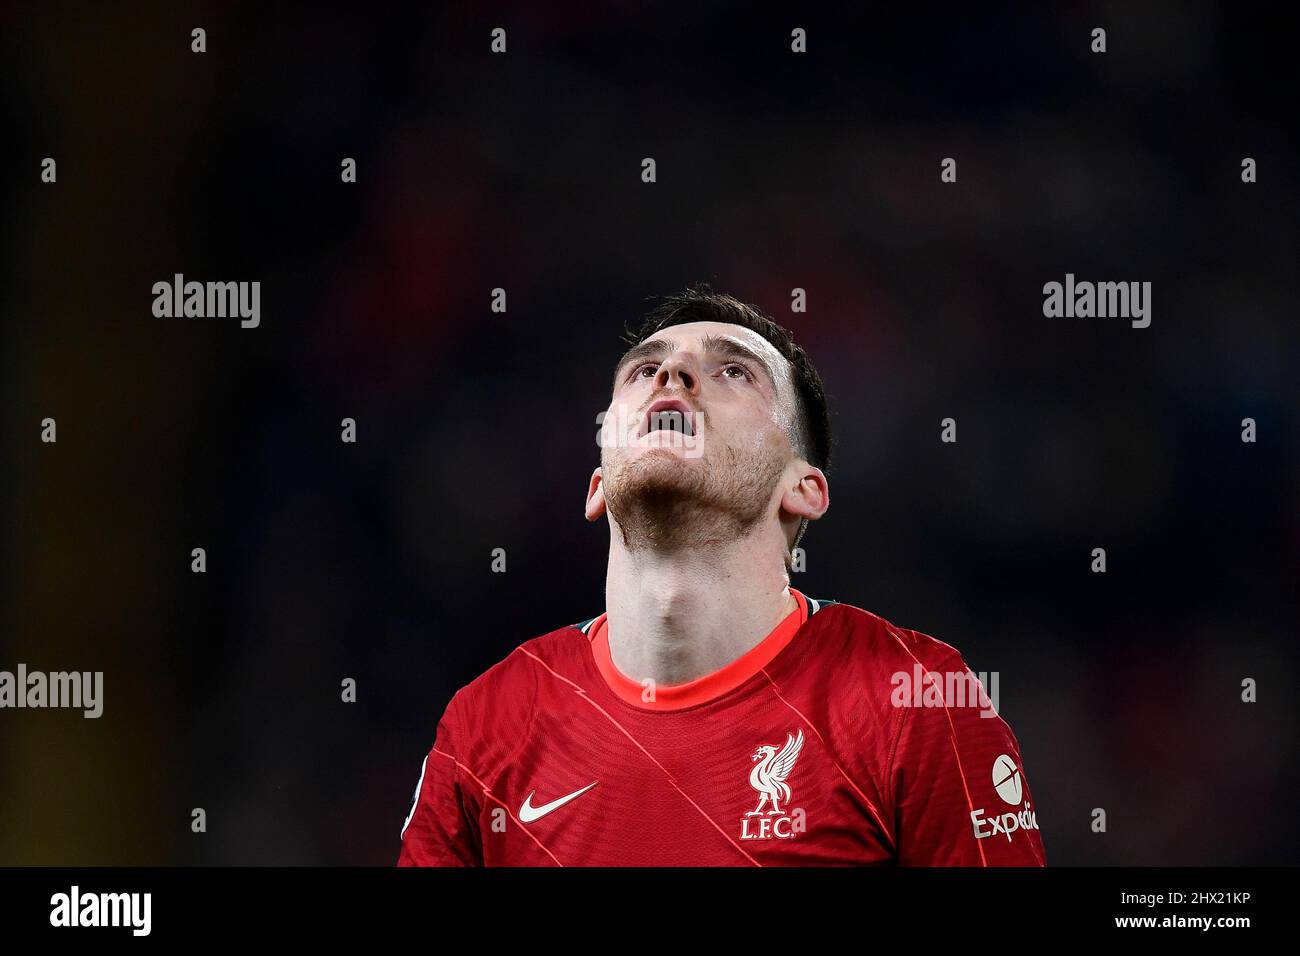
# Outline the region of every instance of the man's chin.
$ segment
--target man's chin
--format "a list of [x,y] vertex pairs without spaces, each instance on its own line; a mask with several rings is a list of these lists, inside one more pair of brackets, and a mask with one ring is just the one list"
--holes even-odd
[[702,438],[697,436],[685,436],[680,433],[666,430],[659,430],[651,433],[636,440],[629,449],[630,453],[638,458],[648,454],[659,454],[668,453],[678,457],[694,459],[702,457]]
[[684,500],[697,496],[700,492],[704,474],[699,461],[686,458],[680,449],[664,447],[645,449],[634,458],[625,462],[618,477],[617,488],[623,494],[615,496],[630,502],[638,499],[661,506],[675,499]]
[[632,550],[644,547],[662,550],[688,549],[733,539],[747,532],[765,513],[777,476],[768,477],[762,468],[743,469],[723,481],[708,458],[686,459],[677,449],[647,449],[613,469],[604,494],[611,518],[620,528],[625,546]]
[[685,462],[698,461],[700,456],[693,454],[691,450],[679,445],[660,445],[646,447],[638,451],[633,461],[638,462],[650,460],[655,460]]
[[651,448],[643,451],[634,459],[627,463],[624,476],[630,487],[648,490],[655,488],[692,487],[698,483],[698,461],[686,458],[680,449],[670,448]]

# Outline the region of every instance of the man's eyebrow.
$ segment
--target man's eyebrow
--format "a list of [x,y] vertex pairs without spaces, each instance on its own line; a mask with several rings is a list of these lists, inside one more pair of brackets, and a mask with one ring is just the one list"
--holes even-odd
[[770,382],[775,386],[777,379],[770,365],[757,353],[733,339],[719,336],[706,336],[701,343],[705,353],[720,356],[746,360],[753,363],[763,370]]
[[[730,338],[709,335],[700,340],[704,354],[746,360],[759,367],[775,387],[777,379],[769,363],[753,350]],[[634,346],[626,352],[616,365],[614,376],[615,388],[624,369],[633,362],[662,359],[677,350],[677,344],[669,340],[659,339],[648,339]]]
[[661,339],[652,339],[643,341],[629,349],[616,364],[614,378],[616,384],[624,368],[632,362],[648,359],[661,359],[676,350],[676,343]]

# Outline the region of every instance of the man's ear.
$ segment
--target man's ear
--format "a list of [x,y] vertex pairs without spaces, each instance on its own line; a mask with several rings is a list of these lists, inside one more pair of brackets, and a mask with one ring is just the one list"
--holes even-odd
[[810,520],[818,520],[829,508],[829,492],[827,479],[821,470],[805,462],[797,462],[801,469],[797,474],[798,479],[795,483],[788,485],[781,498],[780,506],[783,511],[796,517]]
[[604,515],[606,511],[606,505],[603,492],[602,481],[602,469],[598,466],[593,472],[590,479],[585,506],[585,517],[590,522],[594,522]]

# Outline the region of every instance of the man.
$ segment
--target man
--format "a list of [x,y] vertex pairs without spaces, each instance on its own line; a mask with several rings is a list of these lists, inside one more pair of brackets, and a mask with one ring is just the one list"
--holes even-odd
[[[610,407],[603,418],[601,464],[591,476],[585,508],[588,521],[609,520],[610,541],[604,614],[525,643],[453,697],[437,729],[403,831],[399,865],[1043,865],[1044,851],[1016,739],[953,647],[852,606],[808,598],[788,584],[794,551],[806,527],[828,510],[829,415],[820,376],[787,330],[731,297],[696,287],[657,306],[616,368]],[[956,699],[953,676],[975,683],[974,700]]]

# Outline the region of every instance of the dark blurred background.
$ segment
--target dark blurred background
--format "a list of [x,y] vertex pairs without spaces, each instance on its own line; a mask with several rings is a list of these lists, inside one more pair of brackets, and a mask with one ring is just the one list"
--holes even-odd
[[[602,611],[607,531],[580,514],[621,331],[659,296],[700,280],[756,304],[794,329],[827,380],[839,442],[830,514],[809,532],[801,590],[864,607],[957,646],[975,671],[1000,671],[1001,709],[1021,742],[1051,864],[1237,864],[1298,862],[1296,688],[1300,607],[1300,414],[1293,35],[1263,9],[1235,4],[1087,4],[763,14],[743,4],[612,9],[565,4],[475,3],[399,13],[369,6],[272,12],[260,4],[34,5],[0,13],[5,176],[0,181],[4,458],[0,669],[104,670],[105,714],[0,710],[0,864],[390,864],[423,758],[450,694],[524,640]],[[262,282],[261,327],[241,330],[237,319],[155,319],[151,286],[179,272],[192,279]],[[1153,282],[1153,321],[1043,318],[1042,285],[1077,278]],[[1091,548],[1107,548],[1109,573],[1091,574]],[[958,159],[958,183],[940,183],[941,158]],[[808,54],[790,53],[792,27],[808,30]],[[941,444],[939,421],[957,419],[959,443]],[[40,183],[43,157],[57,158],[58,184]],[[1259,703],[1240,702],[1242,678],[1259,681]],[[1108,53],[1090,53],[1092,27],[1107,29]],[[193,547],[207,548],[208,573],[190,573]],[[357,419],[358,443],[340,442],[341,418]],[[191,808],[207,810],[208,833],[190,833]],[[358,183],[340,183],[342,158],[357,159]],[[58,444],[39,442],[44,417],[57,419]],[[1258,420],[1258,443],[1241,443],[1242,418]],[[207,29],[207,53],[191,53],[191,28]],[[507,55],[488,49],[496,26],[507,29]],[[507,290],[508,313],[489,310],[492,288]],[[1240,181],[1245,156],[1258,161],[1259,183]],[[658,183],[639,180],[645,156],[657,159]],[[807,289],[808,312],[790,312],[794,287]],[[490,571],[496,547],[507,549],[508,573]],[[357,703],[339,700],[346,677],[358,681]],[[1107,810],[1107,833],[1089,829],[1096,807]]]

